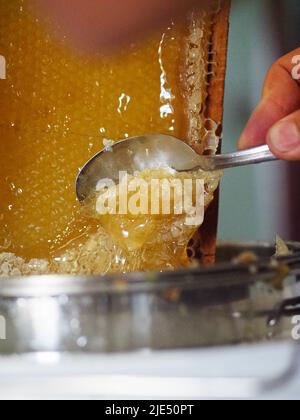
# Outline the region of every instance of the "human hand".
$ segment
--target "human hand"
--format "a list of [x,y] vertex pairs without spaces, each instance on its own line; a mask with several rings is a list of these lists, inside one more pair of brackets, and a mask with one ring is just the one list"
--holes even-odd
[[209,0],[93,0],[35,0],[39,7],[43,11],[55,22],[59,24],[63,31],[74,44],[77,47],[81,47],[92,51],[103,50],[111,50],[111,48],[127,42],[127,43],[147,33],[171,18],[178,15],[197,1],[197,5],[203,5]]
[[300,160],[300,48],[278,60],[271,68],[266,78],[261,101],[254,112],[245,128],[239,141],[239,148],[243,149],[258,146],[262,144],[267,143],[274,155],[281,159],[288,160]]

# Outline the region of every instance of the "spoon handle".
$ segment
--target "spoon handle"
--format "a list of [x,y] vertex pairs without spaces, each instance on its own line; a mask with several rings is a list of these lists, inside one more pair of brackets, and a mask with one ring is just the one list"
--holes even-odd
[[215,169],[225,169],[227,168],[243,166],[251,164],[255,164],[278,160],[272,153],[267,145],[261,146],[236,152],[230,153],[228,154],[218,155],[214,157],[214,163]]
[[211,171],[237,167],[260,163],[273,161],[278,160],[272,153],[267,145],[261,146],[244,150],[230,153],[211,156],[197,156],[197,161],[198,165],[187,171],[194,171],[197,169],[201,169],[205,171]]

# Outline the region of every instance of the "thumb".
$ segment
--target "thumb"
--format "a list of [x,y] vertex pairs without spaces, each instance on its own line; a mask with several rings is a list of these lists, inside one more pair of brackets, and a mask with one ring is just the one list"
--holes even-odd
[[281,120],[274,125],[269,131],[267,135],[267,142],[272,152],[276,156],[280,159],[287,160],[300,160],[300,111],[298,111]]
[[294,59],[300,57],[300,49],[298,49],[283,57],[274,64],[269,71],[264,85],[263,94],[263,98],[251,117],[245,128],[239,141],[239,145],[240,149],[257,146],[266,142],[268,132],[275,124],[295,112],[300,108],[300,81],[293,77],[293,71],[295,67]]

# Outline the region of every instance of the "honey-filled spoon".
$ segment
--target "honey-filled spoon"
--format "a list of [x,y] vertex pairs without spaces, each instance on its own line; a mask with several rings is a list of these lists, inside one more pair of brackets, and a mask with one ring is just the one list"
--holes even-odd
[[131,175],[137,172],[141,172],[147,169],[156,169],[169,167],[179,172],[190,172],[198,170],[209,171],[213,171],[260,163],[277,160],[267,145],[227,154],[204,156],[198,155],[187,143],[172,136],[156,134],[158,135],[147,135],[131,138],[117,142],[98,153],[93,157],[84,165],[76,179],[76,193],[80,203],[90,196],[90,194],[95,193],[99,180],[110,179],[116,183],[119,179],[120,172],[126,172]]

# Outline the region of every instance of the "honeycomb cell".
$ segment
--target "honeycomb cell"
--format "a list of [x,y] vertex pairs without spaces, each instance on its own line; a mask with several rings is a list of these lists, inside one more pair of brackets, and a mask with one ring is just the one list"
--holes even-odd
[[[50,29],[45,22],[39,21],[29,1],[17,0],[0,0],[0,54],[5,57],[7,64],[7,80],[1,80],[0,111],[0,249],[7,256],[13,254],[23,261],[38,260],[53,261],[63,252],[73,254],[74,244],[81,243],[84,250],[83,239],[94,243],[96,234],[102,245],[108,240],[110,250],[117,247],[109,236],[105,235],[97,222],[80,211],[80,206],[75,197],[74,182],[79,168],[108,142],[148,133],[158,133],[171,134],[184,139],[194,145],[201,132],[205,131],[204,104],[206,99],[207,47],[209,43],[211,16],[187,17],[181,23],[172,23],[166,28],[141,44],[133,44],[113,57],[87,56],[70,50],[65,40],[60,40],[55,28]],[[86,267],[86,271],[108,272],[111,264],[102,253],[98,259],[97,269]],[[161,266],[175,266],[171,261],[162,261]],[[76,272],[76,263],[73,268],[64,267],[66,271]],[[151,268],[151,263],[146,263],[139,268]],[[177,250],[173,249],[174,261],[177,257]],[[112,254],[110,260],[120,258]],[[161,265],[158,258],[155,268]]]

